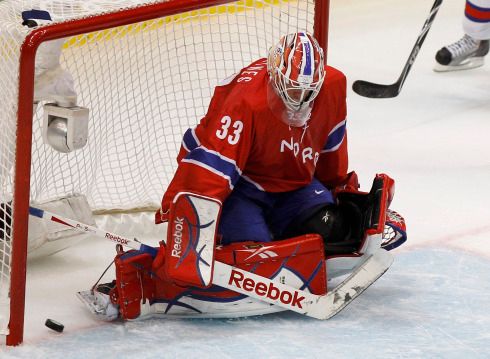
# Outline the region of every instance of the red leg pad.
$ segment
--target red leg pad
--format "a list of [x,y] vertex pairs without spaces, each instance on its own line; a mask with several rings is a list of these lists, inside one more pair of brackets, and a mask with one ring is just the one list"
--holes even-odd
[[111,299],[119,305],[121,317],[125,319],[134,319],[138,317],[140,313],[141,302],[151,301],[154,297],[155,290],[151,272],[153,259],[151,255],[138,251],[133,250],[117,255],[115,259],[116,275],[116,281],[117,295],[111,295]]

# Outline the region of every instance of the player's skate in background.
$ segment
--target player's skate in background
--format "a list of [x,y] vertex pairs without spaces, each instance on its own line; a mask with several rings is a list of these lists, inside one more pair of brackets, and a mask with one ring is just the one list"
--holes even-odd
[[461,39],[440,49],[436,54],[436,64],[433,71],[441,72],[472,69],[483,65],[485,56],[489,53],[490,25],[490,0],[474,0],[470,1],[466,1],[463,23],[464,35]]

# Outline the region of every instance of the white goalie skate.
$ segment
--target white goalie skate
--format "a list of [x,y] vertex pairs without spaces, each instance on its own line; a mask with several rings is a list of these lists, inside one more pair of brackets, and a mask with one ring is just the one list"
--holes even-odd
[[444,47],[436,53],[436,63],[434,67],[434,71],[441,72],[464,70],[470,69],[482,66],[484,63],[484,57],[489,53],[489,40],[477,40],[465,34],[462,38],[454,43]]
[[77,296],[81,301],[98,319],[106,321],[112,321],[118,318],[119,310],[118,306],[112,303],[110,297],[110,293],[111,289],[115,286],[115,282],[98,285],[91,290],[77,292]]

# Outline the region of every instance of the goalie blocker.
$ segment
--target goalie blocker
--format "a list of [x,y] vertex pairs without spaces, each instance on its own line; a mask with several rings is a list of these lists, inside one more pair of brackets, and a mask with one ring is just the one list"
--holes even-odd
[[[246,242],[217,247],[214,251],[205,252],[208,246],[214,245],[216,222],[219,216],[220,203],[187,193],[179,196],[173,204],[174,213],[168,222],[174,226],[169,232],[167,245],[161,244],[158,255],[154,259],[151,253],[135,250],[119,253],[115,259],[116,279],[107,290],[107,284],[101,285],[106,296],[101,295],[101,290],[80,292],[79,296],[90,309],[102,319],[115,319],[117,311],[122,319],[140,319],[152,316],[201,317],[234,317],[269,313],[289,309],[304,313],[309,310],[308,293],[324,297],[327,293],[327,279],[350,273],[357,274],[380,249],[386,221],[393,217],[387,208],[393,196],[394,183],[387,175],[378,175],[374,180],[372,190],[368,193],[348,191],[338,194],[346,200],[355,201],[363,210],[363,232],[355,250],[351,252],[325,256],[324,238],[317,234],[305,234],[292,238],[266,243]],[[377,279],[392,263],[388,261],[376,277],[350,293],[338,310],[342,308]],[[394,242],[406,239],[403,217],[397,215],[396,220],[391,226],[403,226],[403,232],[399,235],[390,237],[389,245],[394,248]],[[267,283],[250,277],[252,273],[272,280]],[[298,288],[300,292],[279,289],[283,283],[290,288]],[[230,272],[224,272],[221,263],[232,268]],[[180,273],[179,269],[188,268],[188,273]],[[266,302],[287,304],[272,306]],[[196,208],[205,209],[197,216]],[[181,257],[172,256],[173,249]],[[227,289],[216,284],[223,282]],[[219,266],[212,270],[213,262]],[[211,279],[214,284],[207,289]],[[336,293],[337,288],[333,288],[330,292]],[[216,278],[210,279],[213,271]]]

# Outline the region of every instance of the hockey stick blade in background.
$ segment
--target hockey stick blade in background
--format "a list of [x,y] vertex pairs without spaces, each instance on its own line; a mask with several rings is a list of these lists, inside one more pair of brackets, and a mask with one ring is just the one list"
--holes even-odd
[[378,84],[366,81],[360,80],[355,81],[352,87],[354,92],[364,97],[373,98],[392,98],[398,96],[409,72],[415,60],[426,37],[430,28],[441,5],[443,0],[435,0],[430,12],[429,16],[426,20],[422,29],[411,52],[400,76],[395,83],[388,85]]
[[[388,270],[393,261],[392,255],[383,248],[368,256],[360,266],[355,270],[341,283],[324,295],[316,295],[274,280],[232,266],[215,260],[212,283],[216,285],[248,296],[304,315],[323,320],[331,318],[349,304]],[[29,215],[67,226],[80,232],[89,234],[127,247],[146,252],[153,256],[157,254],[157,249],[142,243],[135,239],[131,239],[70,219],[55,214],[35,207],[29,207]],[[260,284],[279,293],[276,297],[266,295],[250,289],[251,283]],[[242,284],[247,281],[247,285]],[[287,301],[283,298],[291,299]]]

